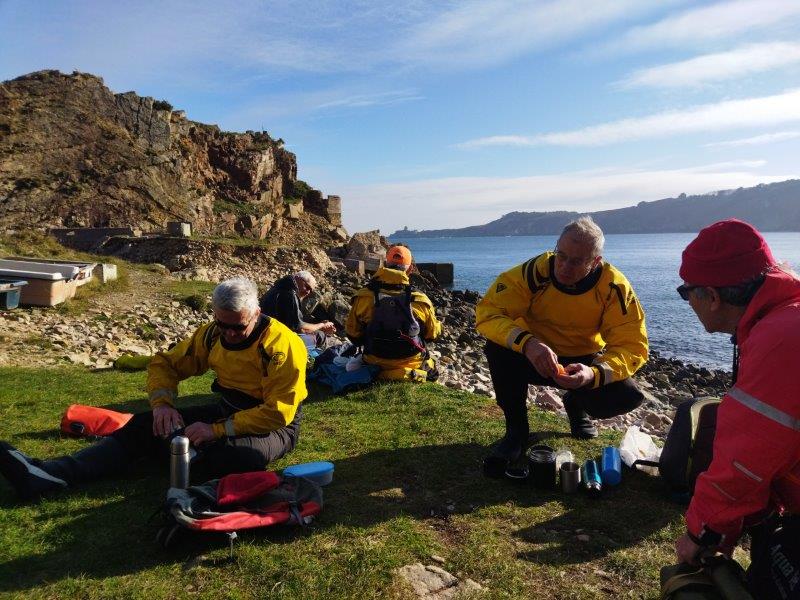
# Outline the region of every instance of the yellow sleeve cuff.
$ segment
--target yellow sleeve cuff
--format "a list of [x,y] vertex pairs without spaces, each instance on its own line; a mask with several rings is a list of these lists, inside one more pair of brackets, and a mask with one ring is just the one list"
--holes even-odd
[[595,389],[599,387],[600,387],[601,375],[600,370],[596,367],[592,366],[591,368],[594,374],[594,379],[591,386],[591,389]]
[[523,353],[526,342],[530,339],[534,337],[530,332],[526,332],[517,326],[508,333],[506,340],[506,346],[510,349],[519,353]]
[[154,390],[149,393],[149,403],[152,409],[161,406],[165,406],[174,407],[174,400],[176,396],[176,391],[169,389],[163,388]]
[[232,416],[224,421],[217,422],[211,425],[216,439],[224,437],[232,438],[235,437],[234,417]]

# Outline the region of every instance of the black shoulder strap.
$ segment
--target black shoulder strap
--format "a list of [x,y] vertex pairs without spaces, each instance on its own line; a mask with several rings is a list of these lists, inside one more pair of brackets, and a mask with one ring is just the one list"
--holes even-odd
[[365,287],[373,292],[374,298],[374,305],[378,306],[380,301],[379,297],[380,283],[377,279],[373,278],[372,277]]
[[[203,338],[203,345],[206,349],[209,353],[213,345],[219,338],[221,333],[215,322],[211,326],[206,329]],[[186,351],[185,356],[188,356],[192,354],[192,350],[193,344],[190,344]]]
[[262,373],[265,378],[267,376],[267,372],[268,366],[272,358],[266,351],[262,344],[259,341],[258,345],[258,349],[261,360]]
[[610,291],[607,300],[610,299],[612,292],[616,292],[621,308],[623,316],[627,314],[627,307],[626,300],[623,296],[622,289],[613,281],[609,283]]
[[412,298],[412,288],[410,284],[406,286],[405,293],[405,308],[407,312],[407,316],[412,323],[414,319],[411,300]]
[[216,324],[212,324],[206,331],[204,338],[204,346],[209,353],[214,343],[219,339],[220,335],[220,331]]
[[373,292],[375,305],[378,306],[380,301],[379,294],[381,289],[403,291],[405,294],[406,302],[410,307],[411,300],[411,296],[414,290],[410,284],[389,284],[383,283],[373,277],[365,287]]
[[534,294],[548,285],[550,280],[548,276],[537,271],[535,266],[542,254],[540,254],[528,260],[522,265],[523,277],[528,286],[530,291]]

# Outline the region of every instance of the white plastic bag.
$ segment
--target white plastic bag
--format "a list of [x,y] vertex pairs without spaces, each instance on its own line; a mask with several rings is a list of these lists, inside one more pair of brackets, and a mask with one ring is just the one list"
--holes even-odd
[[[640,431],[639,426],[629,426],[623,437],[619,447],[621,459],[628,467],[632,467],[634,462],[641,459],[658,462],[662,449],[657,446],[650,435]],[[638,468],[652,475],[657,475],[659,470],[655,467],[637,465]]]

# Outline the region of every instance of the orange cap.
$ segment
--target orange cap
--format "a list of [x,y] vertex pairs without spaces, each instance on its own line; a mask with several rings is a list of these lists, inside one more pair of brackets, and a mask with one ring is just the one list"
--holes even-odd
[[389,248],[386,255],[386,263],[408,266],[412,264],[412,256],[410,250],[404,246],[397,246],[397,245]]

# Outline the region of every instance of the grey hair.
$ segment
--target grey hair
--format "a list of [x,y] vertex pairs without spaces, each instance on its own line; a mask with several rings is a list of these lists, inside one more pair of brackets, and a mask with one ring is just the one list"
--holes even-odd
[[258,300],[258,289],[256,285],[252,280],[240,277],[226,280],[217,285],[212,294],[212,304],[214,308],[236,312],[241,312],[248,311],[252,316],[259,307]]
[[[718,287],[714,288],[718,291],[721,300],[729,304],[740,307],[747,306],[759,290],[769,273],[779,271],[784,273],[795,279],[800,279],[800,275],[795,272],[788,263],[784,261],[776,265],[769,267],[758,276],[754,278],[735,285]],[[701,286],[695,289],[696,295],[701,298],[706,298],[709,296],[705,288],[714,286]]]
[[302,280],[309,286],[312,291],[317,287],[317,282],[315,278],[308,270],[302,270],[295,273],[294,277]]
[[[765,280],[765,275],[761,275],[756,278],[746,282],[737,285],[716,287],[712,286],[706,286],[716,289],[722,301],[730,305],[742,307],[747,306],[758,291]],[[707,299],[709,295],[704,287],[699,287],[694,290],[697,297]]]
[[603,250],[605,239],[602,230],[592,218],[591,216],[584,215],[566,225],[563,230],[559,239],[565,235],[569,234],[577,238],[580,242],[592,247],[594,256],[600,256]]

